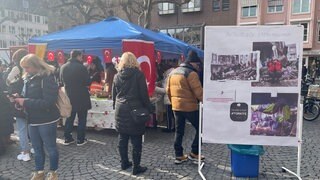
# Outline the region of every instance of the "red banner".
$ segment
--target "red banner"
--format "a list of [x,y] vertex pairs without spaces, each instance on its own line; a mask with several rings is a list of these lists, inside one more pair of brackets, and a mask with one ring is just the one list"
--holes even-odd
[[150,97],[153,93],[155,89],[156,73],[156,67],[154,49],[154,43],[149,41],[133,40],[123,40],[123,52],[129,52],[127,51],[134,53],[137,58],[138,62],[140,63],[140,67],[144,74],[145,75],[148,89],[148,93]]

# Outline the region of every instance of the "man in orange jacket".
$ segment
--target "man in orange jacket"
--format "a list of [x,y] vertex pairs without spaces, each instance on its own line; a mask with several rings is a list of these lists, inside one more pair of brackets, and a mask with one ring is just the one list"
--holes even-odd
[[[200,60],[196,53],[190,50],[186,62],[180,64],[178,68],[174,69],[170,74],[167,84],[166,91],[171,102],[176,122],[176,130],[174,147],[176,156],[175,163],[180,164],[190,159],[196,161],[198,160],[198,148],[199,144],[198,140],[199,134],[199,115],[198,102],[202,100],[203,95],[203,91],[199,77],[197,73],[197,66],[196,62],[200,62]],[[190,155],[184,155],[183,152],[182,142],[184,134],[185,125],[186,119],[192,124],[196,131],[196,133],[191,147],[192,149]]]

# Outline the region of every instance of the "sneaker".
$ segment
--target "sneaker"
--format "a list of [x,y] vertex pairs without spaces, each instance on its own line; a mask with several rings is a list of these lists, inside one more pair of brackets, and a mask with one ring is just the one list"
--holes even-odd
[[20,152],[22,153],[18,155],[17,158],[17,159],[21,161],[21,160],[26,162],[31,160],[30,153],[26,153]]
[[62,144],[65,145],[69,145],[75,142],[75,140],[73,139],[65,139],[64,143]]
[[46,175],[46,180],[58,180],[58,175],[56,171],[52,171],[48,172],[47,177]]
[[31,180],[44,180],[45,177],[44,172],[45,171],[35,171],[37,172],[33,172],[32,175]]
[[34,148],[31,148],[30,150],[31,154],[34,154],[35,153]]
[[174,162],[176,164],[180,164],[187,161],[188,160],[188,156],[186,155],[184,155],[180,157],[176,157],[176,158]]
[[77,146],[81,146],[85,145],[88,141],[87,139],[82,140],[84,141],[79,141],[78,139]]
[[[199,155],[192,153],[191,152],[188,156],[188,160],[189,159],[193,161],[198,161]],[[201,156],[201,161],[202,161],[206,158],[204,156]]]

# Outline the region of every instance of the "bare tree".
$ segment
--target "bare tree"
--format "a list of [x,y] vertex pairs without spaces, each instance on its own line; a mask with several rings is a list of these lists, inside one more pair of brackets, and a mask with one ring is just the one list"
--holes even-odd
[[151,19],[151,12],[153,9],[154,5],[158,4],[159,3],[172,3],[178,6],[180,6],[183,4],[188,3],[191,1],[189,0],[120,0],[120,5],[125,13],[129,21],[132,22],[135,15],[138,19],[137,21],[139,25],[145,27],[143,28],[148,28],[150,27]]
[[41,1],[43,2],[43,6],[47,9],[54,12],[57,11],[61,13],[59,14],[66,16],[77,24],[83,24],[88,23],[94,21],[101,20],[109,16],[112,16],[114,13],[113,9],[116,4],[116,0],[44,0],[46,1]]

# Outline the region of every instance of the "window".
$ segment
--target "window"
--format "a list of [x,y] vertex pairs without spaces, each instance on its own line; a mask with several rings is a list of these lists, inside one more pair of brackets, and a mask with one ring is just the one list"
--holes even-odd
[[6,33],[6,26],[4,25],[2,25],[1,31],[2,33]]
[[4,40],[3,39],[2,46],[3,48],[7,48],[7,42]]
[[4,9],[0,9],[0,15],[1,17],[5,17],[5,13]]
[[30,13],[29,16],[28,21],[31,22],[32,22],[32,15]]
[[310,0],[293,0],[292,13],[309,13],[310,11],[310,7],[311,3]]
[[34,16],[34,22],[36,23],[40,23],[40,16]]
[[309,27],[309,23],[307,22],[294,22],[290,24],[296,25],[300,25],[304,27],[304,31],[303,40],[304,42],[308,42]]
[[175,5],[172,3],[160,3],[158,4],[159,12],[160,15],[165,14],[174,14],[175,12]]
[[256,17],[257,15],[257,0],[242,0],[241,3],[242,11],[241,13],[242,17]]
[[10,41],[10,46],[15,46],[16,44],[16,42],[14,41]]
[[192,0],[188,3],[184,4],[181,6],[182,12],[196,12],[201,11],[201,0]]
[[224,11],[228,11],[230,7],[230,0],[222,0],[222,10]]
[[269,13],[273,13],[282,12],[283,10],[283,0],[268,0],[268,11]]
[[318,22],[318,42],[320,42],[320,22]]
[[220,11],[221,7],[220,9],[221,6],[220,5],[220,0],[213,0],[213,11]]

